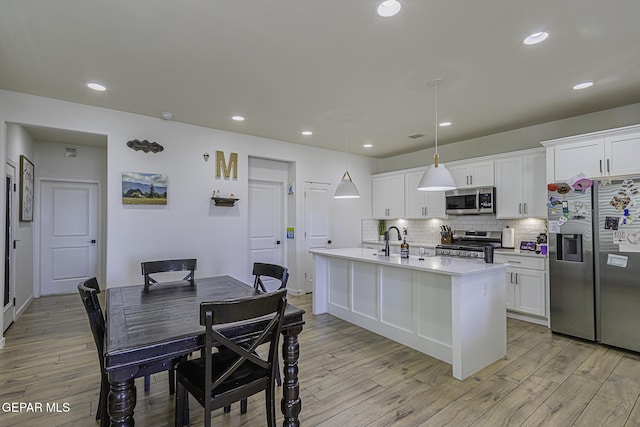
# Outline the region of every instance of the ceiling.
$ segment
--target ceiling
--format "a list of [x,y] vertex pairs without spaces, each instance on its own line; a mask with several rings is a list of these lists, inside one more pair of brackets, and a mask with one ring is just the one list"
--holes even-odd
[[[444,79],[439,89],[439,119],[454,122],[450,127],[438,129],[439,145],[625,105],[640,102],[640,2],[636,0],[483,0],[401,0],[403,8],[394,18],[381,18],[375,14],[377,0],[118,0],[105,1],[49,0],[2,0],[0,19],[0,88],[155,117],[170,111],[176,121],[324,148],[349,151],[380,158],[433,147],[435,126],[435,90],[428,83],[436,78]],[[545,42],[534,46],[522,45],[526,35],[543,30],[551,34]],[[104,84],[108,91],[95,93],[85,86],[90,80]],[[572,90],[573,84],[594,80],[595,86],[581,91]],[[247,117],[243,123],[229,119],[233,114]],[[300,135],[304,129],[314,131],[312,136]]]

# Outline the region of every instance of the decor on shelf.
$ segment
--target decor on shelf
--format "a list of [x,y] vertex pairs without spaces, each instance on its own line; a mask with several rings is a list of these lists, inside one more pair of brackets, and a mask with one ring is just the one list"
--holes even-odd
[[33,221],[34,175],[34,164],[23,155],[20,155],[20,176],[21,180],[20,185],[20,192],[19,196],[20,200],[20,207],[19,220],[25,222]]
[[163,174],[140,173],[130,172],[122,172],[122,203],[130,205],[167,205],[167,176]]
[[127,144],[128,147],[136,151],[142,150],[145,153],[151,152],[156,153],[163,151],[164,147],[156,142],[151,142],[145,139],[141,141],[137,139],[133,139],[135,140],[128,141]]
[[360,196],[356,186],[353,182],[351,176],[348,171],[348,123],[350,122],[351,118],[345,115],[342,119],[343,123],[345,123],[346,130],[345,145],[345,171],[340,182],[337,187],[333,198],[359,198]]
[[382,219],[380,220],[378,220],[378,233],[379,237],[378,239],[379,241],[383,241],[385,240],[386,226],[386,220]]
[[438,86],[442,83],[442,79],[435,79],[429,84],[435,87],[435,147],[434,164],[428,167],[421,179],[418,185],[418,190],[427,191],[443,191],[455,189],[455,183],[451,174],[444,165],[439,165],[439,158],[437,149],[438,145]]

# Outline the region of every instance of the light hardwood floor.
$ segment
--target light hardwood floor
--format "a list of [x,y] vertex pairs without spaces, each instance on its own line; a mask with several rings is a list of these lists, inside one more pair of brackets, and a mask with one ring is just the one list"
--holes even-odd
[[[449,365],[328,315],[311,315],[311,296],[301,297],[290,297],[288,301],[307,310],[305,328],[300,337],[300,381],[303,406],[300,418],[302,426],[572,426],[640,426],[640,355],[552,334],[546,327],[508,319],[508,356],[464,381],[453,380]],[[51,402],[69,405],[69,412],[11,413],[0,407],[0,426],[93,426],[99,391],[99,366],[87,319],[78,295],[45,297],[35,300],[6,336],[6,347],[0,351],[0,405],[12,402],[41,403]],[[174,401],[168,393],[167,374],[153,375],[151,390],[144,393],[141,379],[137,379],[138,396],[135,417],[137,426],[169,426],[173,424]],[[263,394],[250,398],[248,414],[241,415],[237,403],[229,414],[214,410],[215,426],[264,426]],[[192,426],[201,425],[202,410],[193,399],[191,404]]]

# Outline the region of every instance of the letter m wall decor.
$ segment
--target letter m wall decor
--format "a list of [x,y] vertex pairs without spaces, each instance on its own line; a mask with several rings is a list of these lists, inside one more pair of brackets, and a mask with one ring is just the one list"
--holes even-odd
[[224,173],[224,179],[229,179],[232,174],[232,179],[237,179],[237,153],[231,153],[230,155],[229,164],[227,165],[224,155],[224,151],[216,151],[216,178],[219,178],[223,176]]

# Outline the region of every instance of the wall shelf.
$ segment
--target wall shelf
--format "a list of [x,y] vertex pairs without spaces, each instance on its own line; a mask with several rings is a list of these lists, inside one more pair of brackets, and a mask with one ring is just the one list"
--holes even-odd
[[216,206],[228,207],[232,207],[236,205],[234,204],[240,199],[234,198],[213,197],[210,199],[214,200]]

